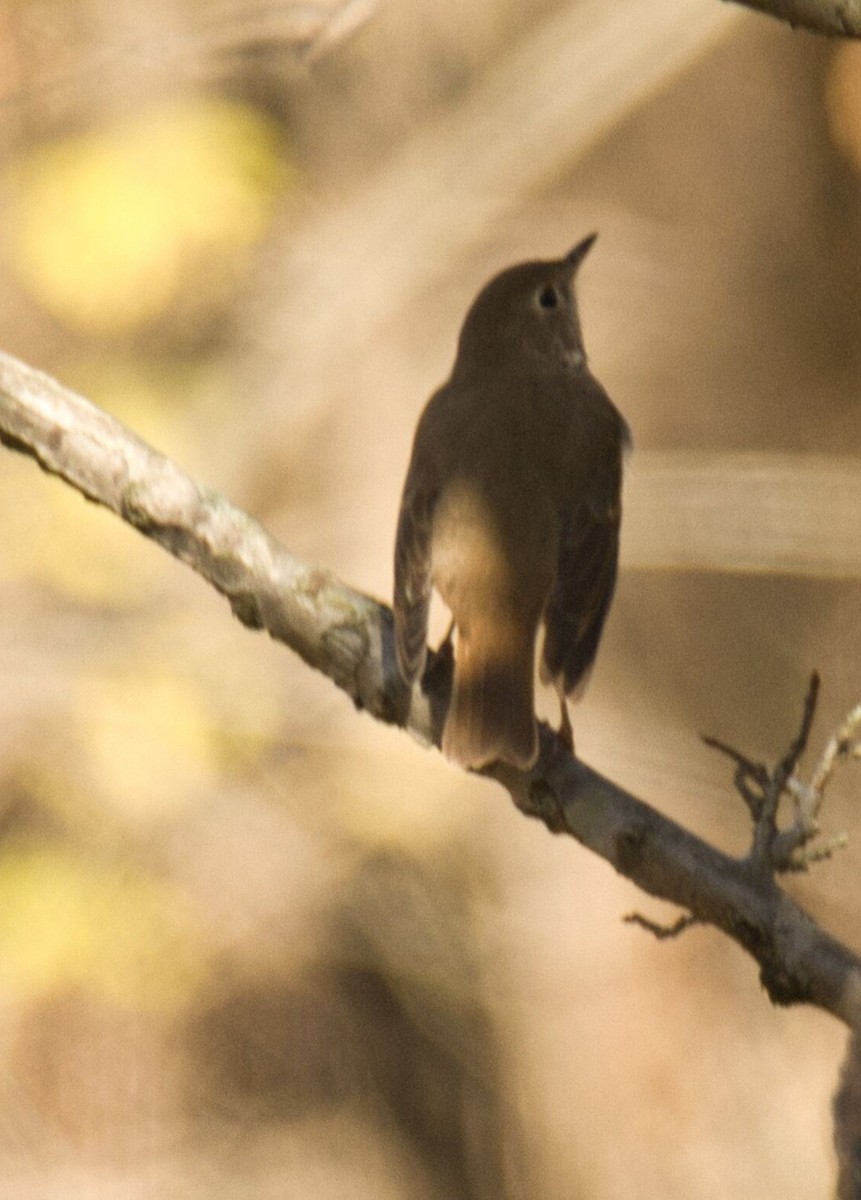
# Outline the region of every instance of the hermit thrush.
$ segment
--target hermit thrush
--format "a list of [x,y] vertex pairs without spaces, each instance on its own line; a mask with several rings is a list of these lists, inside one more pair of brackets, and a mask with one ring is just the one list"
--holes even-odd
[[499,759],[524,768],[536,761],[538,743],[534,704],[534,666],[537,633],[544,622],[541,677],[554,682],[562,702],[562,733],[571,740],[565,697],[585,685],[613,594],[617,572],[623,451],[629,439],[626,423],[587,367],[573,285],[574,274],[596,238],[592,234],[559,260],[527,262],[501,272],[482,289],[465,318],[451,377],[429,400],[418,424],[403,494],[396,539],[394,609],[398,664],[404,680],[411,685],[423,672],[431,591],[434,584],[449,609],[456,634],[453,690],[441,740],[444,754],[462,766],[477,769]]

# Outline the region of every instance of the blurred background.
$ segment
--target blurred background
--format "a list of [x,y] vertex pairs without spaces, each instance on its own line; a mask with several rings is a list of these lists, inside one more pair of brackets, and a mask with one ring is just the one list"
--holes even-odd
[[[724,849],[743,854],[750,832],[727,766],[698,741],[705,731],[772,762],[794,734],[811,668],[824,678],[813,749],[861,696],[859,514],[861,331],[861,46],[822,41],[718,0],[487,0],[264,4],[246,0],[0,0],[0,346],[87,394],[196,476],[253,513],[293,551],[388,599],[394,526],[414,422],[429,393],[447,375],[464,309],[491,273],[521,258],[559,255],[594,227],[601,236],[580,276],[581,317],[593,368],[633,427],[620,585],[589,692],[574,714],[578,750],[587,761]],[[828,1197],[834,1184],[829,1107],[846,1039],[839,1023],[817,1011],[772,1009],[747,956],[709,928],[662,945],[620,919],[634,908],[665,921],[674,917],[576,845],[519,816],[500,789],[460,774],[397,731],[377,725],[281,647],[240,627],[224,602],[184,567],[20,457],[3,452],[0,472],[0,1197],[547,1198]],[[860,949],[858,769],[834,783],[822,823],[851,834],[847,852],[786,886],[835,935]]]

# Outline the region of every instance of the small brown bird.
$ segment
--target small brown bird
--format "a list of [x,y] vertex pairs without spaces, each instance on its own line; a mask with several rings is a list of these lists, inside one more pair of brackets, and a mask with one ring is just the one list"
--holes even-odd
[[587,366],[573,285],[574,274],[596,238],[591,234],[560,260],[527,262],[501,272],[483,288],[466,316],[449,381],[431,397],[419,421],[402,499],[395,549],[394,613],[398,664],[404,680],[410,685],[423,673],[431,592],[434,584],[449,609],[456,634],[453,692],[441,740],[444,754],[464,767],[477,769],[499,759],[522,768],[534,764],[538,748],[534,701],[534,669],[537,632],[543,620],[542,679],[555,682],[562,704],[561,734],[572,745],[565,697],[585,685],[613,594],[617,571],[623,450],[630,439],[627,425]]

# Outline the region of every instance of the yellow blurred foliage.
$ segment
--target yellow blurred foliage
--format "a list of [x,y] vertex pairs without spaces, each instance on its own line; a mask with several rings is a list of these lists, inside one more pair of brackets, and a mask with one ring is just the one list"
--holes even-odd
[[76,707],[82,732],[82,749],[87,754],[94,783],[106,798],[132,820],[156,824],[185,807],[213,785],[220,766],[219,736],[202,692],[190,681],[169,671],[143,667],[140,672],[88,678],[79,684]]
[[242,262],[243,253],[262,236],[278,191],[288,180],[280,132],[274,122],[250,106],[224,99],[195,98],[129,118],[104,130],[77,135],[37,147],[13,168],[13,196],[7,217],[10,257],[24,284],[46,309],[73,328],[95,335],[131,332],[161,317],[179,297],[197,297],[204,311],[225,295]]
[[[50,586],[82,603],[118,605],[135,601],[160,565],[164,555],[153,547],[141,554],[139,539],[113,515],[83,500],[80,495],[52,480],[37,488],[32,477],[22,481],[17,470],[9,472],[0,485],[0,502],[3,506],[3,552],[0,558],[0,583],[24,579]],[[20,465],[32,476],[30,463]]]
[[861,44],[848,41],[839,47],[833,58],[827,84],[826,101],[830,128],[834,141],[851,160],[856,170],[861,170]]
[[205,365],[189,362],[179,357],[154,361],[120,353],[112,354],[101,348],[89,356],[77,357],[58,372],[64,383],[102,407],[156,449],[185,464],[190,453],[195,450],[198,439],[183,421],[183,412],[201,392],[209,396],[219,388],[218,373]]
[[193,923],[174,887],[125,864],[86,860],[61,847],[9,844],[0,860],[0,974],[6,987],[28,994],[78,986],[128,1008],[172,1011],[186,1003],[204,974],[206,964],[202,941],[196,937]]

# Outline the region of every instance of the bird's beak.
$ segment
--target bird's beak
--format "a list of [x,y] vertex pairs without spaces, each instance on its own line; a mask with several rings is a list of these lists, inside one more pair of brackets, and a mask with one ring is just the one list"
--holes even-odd
[[576,272],[588,252],[597,238],[597,232],[593,232],[582,240],[566,255],[564,260],[570,269],[572,275]]

